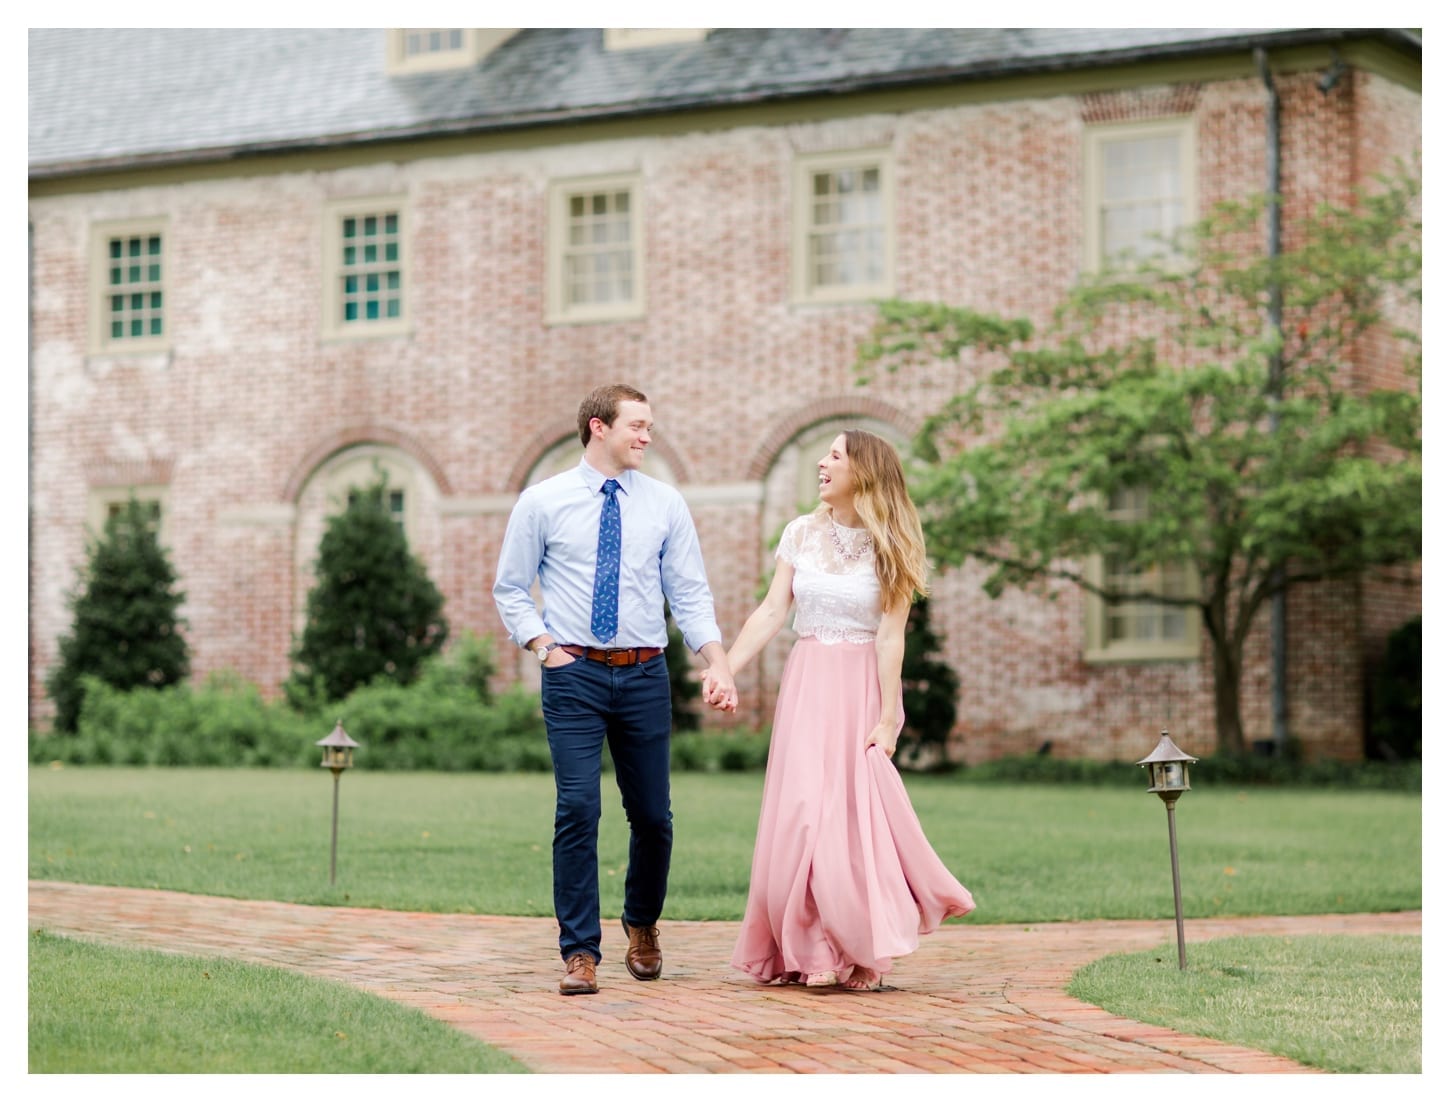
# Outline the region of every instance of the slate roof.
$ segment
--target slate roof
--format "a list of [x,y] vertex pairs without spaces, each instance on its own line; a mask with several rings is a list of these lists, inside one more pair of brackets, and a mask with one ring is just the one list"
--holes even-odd
[[960,81],[1307,43],[1376,38],[1419,60],[1421,39],[1410,31],[1326,29],[716,29],[702,41],[606,52],[599,29],[536,29],[520,31],[470,69],[389,76],[385,66],[385,30],[374,29],[68,29],[29,30],[29,165],[31,178],[439,134],[477,132],[921,84]]

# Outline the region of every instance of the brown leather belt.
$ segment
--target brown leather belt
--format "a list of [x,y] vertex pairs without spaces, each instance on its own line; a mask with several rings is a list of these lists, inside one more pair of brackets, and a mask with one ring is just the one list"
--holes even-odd
[[602,649],[561,643],[560,649],[572,655],[603,663],[613,667],[628,666],[647,661],[663,653],[662,648],[652,647],[614,648]]

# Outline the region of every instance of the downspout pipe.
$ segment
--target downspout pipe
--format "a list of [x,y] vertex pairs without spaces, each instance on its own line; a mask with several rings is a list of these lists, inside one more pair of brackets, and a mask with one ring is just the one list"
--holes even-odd
[[[1280,102],[1264,48],[1256,48],[1253,52],[1255,65],[1266,90],[1266,142],[1267,192],[1270,200],[1267,213],[1267,249],[1271,264],[1281,256],[1281,226],[1282,222]],[[1283,576],[1283,565],[1275,565],[1272,576],[1275,587],[1270,600],[1272,730],[1271,755],[1280,758],[1287,756],[1288,744],[1287,697],[1287,635],[1286,596],[1281,584]],[[1269,364],[1270,432],[1277,431],[1279,423],[1278,404],[1282,396],[1283,378],[1283,289],[1276,279],[1271,279],[1268,291],[1268,321],[1273,333],[1278,339]]]

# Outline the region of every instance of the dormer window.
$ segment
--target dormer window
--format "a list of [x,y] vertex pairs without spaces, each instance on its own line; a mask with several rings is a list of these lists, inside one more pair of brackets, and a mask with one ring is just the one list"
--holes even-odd
[[604,29],[604,47],[609,51],[645,48],[668,44],[698,42],[704,39],[709,29],[703,28],[638,28],[634,29]]
[[394,75],[468,67],[481,60],[515,33],[516,29],[439,28],[390,29],[387,33],[387,52],[388,72]]

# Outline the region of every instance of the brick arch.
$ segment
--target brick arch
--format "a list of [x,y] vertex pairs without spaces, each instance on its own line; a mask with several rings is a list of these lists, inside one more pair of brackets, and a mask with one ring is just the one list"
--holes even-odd
[[297,502],[308,479],[323,463],[334,455],[350,447],[373,444],[393,447],[413,458],[428,472],[442,496],[449,496],[453,491],[440,464],[422,443],[409,434],[385,425],[375,424],[363,424],[338,429],[310,448],[294,466],[281,493],[281,500],[288,503]]
[[[521,492],[529,473],[544,455],[566,437],[577,441],[579,431],[576,419],[567,423],[560,421],[539,430],[520,448],[517,459],[509,472],[503,487],[504,492]],[[678,451],[663,436],[652,436],[649,451],[658,455],[671,470],[678,484],[685,484],[688,479],[688,470]],[[580,457],[584,448],[580,445]]]
[[1187,82],[1156,87],[1112,90],[1082,93],[1078,100],[1082,121],[1090,124],[1166,118],[1192,114],[1196,111],[1201,97],[1201,84],[1197,82]]
[[750,458],[746,472],[747,480],[759,481],[765,479],[781,450],[802,431],[822,421],[841,416],[868,417],[890,425],[909,437],[917,427],[915,420],[899,409],[877,398],[862,396],[838,396],[819,398],[780,417]]

